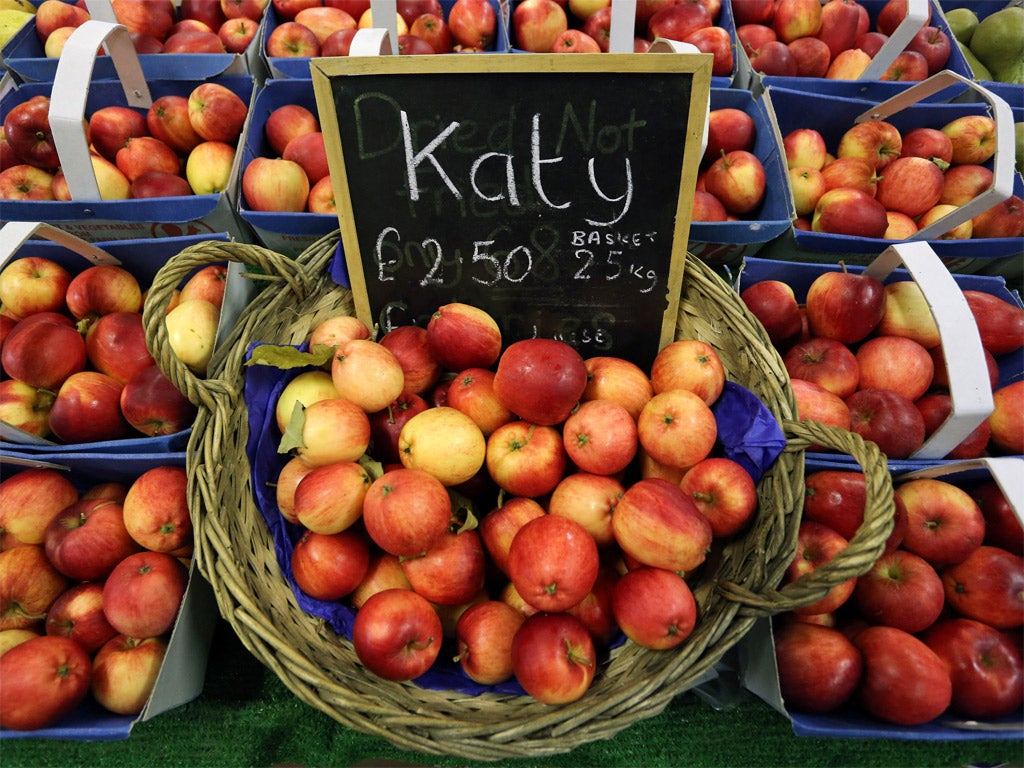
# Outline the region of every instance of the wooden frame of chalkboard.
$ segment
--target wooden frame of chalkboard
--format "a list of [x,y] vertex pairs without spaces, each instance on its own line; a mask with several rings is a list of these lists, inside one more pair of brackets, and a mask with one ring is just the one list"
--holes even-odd
[[535,336],[562,339],[585,356],[615,355],[648,367],[658,350],[674,338],[690,222],[710,94],[711,56],[687,53],[565,55],[561,54],[324,57],[311,61],[311,75],[335,191],[343,249],[357,315],[381,333],[403,324],[425,325],[436,308],[450,302],[464,302],[488,310],[500,324],[504,343]]

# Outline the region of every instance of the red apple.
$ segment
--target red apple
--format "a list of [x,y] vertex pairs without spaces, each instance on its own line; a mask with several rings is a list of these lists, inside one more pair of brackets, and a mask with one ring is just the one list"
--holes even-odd
[[984,518],[979,507],[966,491],[947,481],[935,478],[919,478],[900,484],[895,491],[895,497],[904,508],[908,518],[908,529],[903,542],[903,547],[921,556],[938,569],[961,562],[983,543],[985,528]]
[[694,194],[694,201],[691,216],[691,222],[723,222],[728,220],[729,215],[722,203],[712,194],[702,190],[696,190]]
[[909,400],[916,401],[932,386],[934,364],[928,350],[912,339],[899,336],[877,335],[861,344],[856,353],[860,376],[860,388],[888,388],[901,394]]
[[735,150],[723,154],[711,164],[705,176],[705,184],[706,190],[717,197],[723,204],[728,212],[739,215],[750,213],[761,204],[764,198],[766,183],[766,176],[763,164],[757,156],[747,150]]
[[941,575],[947,603],[959,615],[988,624],[998,629],[1012,629],[1024,625],[1024,559],[1001,548],[982,545],[962,560],[945,569]]
[[687,470],[680,483],[681,489],[691,497],[700,512],[709,520],[714,537],[725,537],[733,535],[744,529],[753,518],[758,508],[758,498],[754,480],[746,469],[735,461],[722,457],[708,457]]
[[418,678],[432,666],[442,647],[442,626],[439,616],[427,600],[411,590],[391,588],[376,593],[364,602],[357,612],[352,632],[353,644],[358,658],[370,671],[384,679],[397,681]]
[[775,658],[778,669],[780,692],[787,707],[795,712],[824,713],[833,712],[852,698],[859,682],[863,666],[861,654],[848,637],[837,629],[801,621],[787,621],[780,624],[774,631]]
[[773,39],[769,39],[756,48],[748,49],[748,59],[753,70],[767,76],[794,77],[798,76],[798,65],[797,60],[787,43],[773,37]]
[[398,443],[402,428],[412,417],[428,408],[428,403],[424,398],[418,395],[403,394],[384,409],[369,415],[371,434],[372,452],[375,458],[383,462],[399,462]]
[[745,305],[763,325],[773,345],[783,348],[800,333],[802,322],[801,313],[792,288],[783,281],[769,279],[760,281],[744,288],[741,292],[740,296]]
[[559,34],[552,44],[551,53],[600,53],[601,50],[596,40],[581,30],[574,28],[569,28]]
[[439,307],[431,316],[427,326],[429,344],[434,356],[446,370],[456,372],[474,367],[491,368],[498,360],[502,347],[501,332],[494,318],[486,311],[468,304],[453,302]]
[[102,599],[103,583],[99,581],[80,582],[72,586],[54,601],[47,613],[46,622],[46,634],[67,637],[77,642],[91,656],[117,633],[107,620],[103,611]]
[[192,545],[193,529],[188,506],[188,481],[184,467],[172,465],[160,465],[143,472],[130,484],[122,506],[124,524],[131,537],[141,546],[149,550],[176,554]]
[[822,25],[823,13],[822,3],[818,0],[776,0],[773,18],[773,27],[780,40],[785,43],[801,37],[817,35]]
[[982,511],[986,524],[984,544],[999,547],[1019,556],[1024,556],[1024,528],[1003,490],[994,479],[982,481],[968,491]]
[[798,77],[810,77],[823,78],[827,73],[831,57],[828,44],[818,37],[807,36],[795,39],[786,44],[795,62]]
[[684,37],[682,42],[695,46],[701,52],[713,55],[712,68],[712,77],[731,77],[735,68],[735,61],[732,36],[725,27],[713,25],[695,30]]
[[120,395],[119,404],[125,420],[140,433],[149,436],[172,435],[191,427],[197,413],[197,407],[168,379],[159,366],[154,363],[140,370],[125,383]]
[[129,107],[114,105],[108,105],[95,110],[88,119],[88,135],[93,148],[109,161],[114,162],[118,151],[126,145],[129,139],[141,137],[149,135],[145,114]]
[[416,17],[409,26],[411,34],[416,36],[427,42],[431,47],[434,53],[443,54],[452,52],[454,44],[450,28],[443,14],[426,12]]
[[566,704],[580,699],[589,688],[596,673],[596,652],[590,633],[582,622],[571,614],[563,613],[541,613],[527,617],[514,636],[511,649],[514,677],[531,697],[548,704]]
[[173,31],[163,42],[163,53],[199,53],[222,54],[226,51],[224,43],[216,31],[210,30],[187,30]]
[[231,144],[238,140],[248,112],[248,107],[241,97],[224,85],[216,82],[204,82],[194,88],[188,96],[188,117],[193,128],[205,141],[218,141]]
[[3,120],[5,139],[16,157],[22,162],[39,169],[52,171],[59,167],[60,163],[50,128],[48,115],[50,103],[49,96],[38,95],[12,107]]
[[870,162],[860,157],[848,156],[831,160],[822,167],[822,175],[826,191],[841,187],[849,187],[864,193],[873,198],[877,192],[877,184],[880,177]]
[[459,531],[445,531],[439,540],[424,552],[401,559],[401,564],[412,589],[435,605],[448,606],[457,606],[470,603],[484,588],[485,572],[485,561],[484,548],[479,535],[474,529]]
[[923,418],[914,403],[899,393],[886,389],[859,389],[845,399],[851,413],[851,430],[865,439],[876,443],[881,451],[891,459],[904,459],[909,457],[923,445],[925,431]]
[[581,400],[602,399],[614,400],[624,406],[636,420],[646,402],[653,396],[653,389],[648,376],[639,366],[621,358],[609,356],[594,356],[584,361],[587,372],[587,382]]
[[508,553],[514,536],[525,523],[545,514],[545,509],[535,500],[525,497],[516,497],[503,500],[501,505],[492,510],[480,520],[478,529],[484,545],[491,560],[501,573],[508,576]]
[[861,615],[871,623],[895,627],[912,634],[916,634],[930,627],[939,617],[944,607],[945,597],[941,580],[934,567],[921,557],[903,549],[898,549],[879,558],[869,571],[859,577],[854,594],[854,602]]
[[939,129],[950,138],[953,146],[952,163],[956,165],[963,164],[984,164],[993,156],[995,148],[995,119],[988,114],[965,114],[951,120]]
[[991,431],[991,444],[998,451],[1013,455],[1024,455],[1024,427],[1021,423],[1020,415],[1024,410],[1024,381],[1016,381],[1000,387],[993,392],[994,408],[988,419]]
[[[931,392],[914,401],[924,420],[926,439],[931,437],[947,420],[952,411],[952,399],[949,394],[942,392]],[[991,428],[987,418],[958,444],[946,453],[944,458],[954,460],[977,458],[985,455],[991,436]]]
[[914,50],[906,49],[899,53],[879,79],[886,81],[922,81],[928,77],[928,63],[924,55]]
[[319,45],[322,46],[327,37],[336,32],[341,30],[357,28],[357,19],[343,9],[328,6],[314,7],[301,10],[294,16],[294,21],[313,31]]
[[[784,581],[790,583],[814,571],[826,563],[847,546],[848,540],[824,524],[809,520],[802,520],[799,527],[797,552],[787,569]],[[856,578],[851,578],[845,581],[834,584],[817,600],[794,609],[795,613],[802,616],[831,613],[848,601],[853,594],[856,584]]]
[[394,328],[380,337],[379,343],[389,350],[398,360],[404,372],[404,394],[420,394],[428,390],[437,382],[442,372],[441,364],[434,356],[429,343],[426,329],[420,326],[405,325]]
[[50,412],[49,422],[53,434],[64,443],[81,443],[122,439],[132,434],[132,427],[125,419],[120,407],[120,399],[124,385],[111,377],[95,371],[86,370],[71,375],[60,387]]
[[57,391],[70,376],[86,369],[88,361],[86,342],[68,317],[55,312],[41,312],[33,314],[18,322],[9,333],[0,352],[0,361],[6,375],[32,387]]
[[845,343],[822,336],[814,336],[804,341],[800,341],[792,345],[783,356],[783,362],[791,378],[809,381],[820,386],[844,400],[857,390],[860,376],[858,363],[855,355]]
[[401,363],[394,353],[384,345],[368,339],[352,339],[339,346],[335,351],[331,364],[331,378],[339,396],[356,404],[369,414],[384,408],[405,391],[404,371]]
[[149,134],[167,144],[180,154],[186,155],[203,141],[190,122],[188,99],[184,96],[170,94],[157,97],[147,111],[146,120]]
[[295,137],[304,133],[318,131],[320,127],[317,115],[302,105],[291,103],[287,103],[275,108],[268,115],[264,124],[264,133],[272,151],[279,156],[283,153],[285,146]]
[[176,20],[176,12],[173,3],[168,0],[111,0],[112,9],[119,23],[127,27],[129,31],[149,35],[159,40],[165,40]]
[[713,535],[710,522],[700,512],[690,497],[677,485],[661,478],[646,478],[636,482],[628,488],[619,503],[612,518],[613,530],[617,544],[628,556],[645,565],[685,572],[694,569],[704,561]]
[[173,197],[188,196],[193,194],[192,190],[184,176],[158,171],[150,171],[143,173],[131,182],[130,197],[136,199],[163,197]]
[[85,347],[90,364],[97,370],[125,383],[143,369],[154,364],[154,360],[148,349],[140,312],[113,312],[101,316],[89,326],[85,336]]
[[91,691],[97,702],[106,709],[119,715],[137,715],[141,713],[149,701],[157,682],[168,649],[168,641],[162,637],[136,638],[121,634],[114,637],[100,648],[93,660],[93,672],[91,682]]
[[[902,137],[901,152],[901,157],[917,157],[927,159],[937,164],[942,171],[947,171],[952,160],[952,143],[948,136],[937,129],[925,126],[920,126],[904,132]],[[944,177],[944,184],[948,181],[948,177]]]
[[615,542],[612,527],[612,515],[625,490],[624,485],[615,477],[584,472],[573,472],[562,479],[551,493],[548,503],[548,514],[570,518],[584,527],[594,538],[599,547],[604,547]]
[[65,309],[65,295],[72,276],[62,265],[44,257],[26,257],[10,260],[0,272],[0,303],[4,314],[16,320],[32,314],[44,312],[60,312]]
[[563,443],[569,459],[582,471],[602,475],[613,475],[625,469],[636,455],[638,444],[636,423],[626,408],[613,401],[603,400],[582,401],[579,406],[566,420],[563,426]]
[[88,695],[93,663],[84,649],[71,639],[54,636],[40,636],[19,644],[0,657],[0,675],[4,682],[4,695],[0,703],[0,727],[16,731],[32,731],[55,724],[74,710]]
[[950,675],[942,661],[931,649],[915,636],[893,627],[875,626],[864,629],[853,638],[853,642],[863,655],[864,671],[858,691],[858,698],[862,706],[872,715],[882,720],[901,725],[919,725],[933,720],[948,708],[952,695]]
[[996,295],[973,289],[964,289],[963,294],[977,324],[983,347],[994,355],[1006,354],[1017,350],[1024,346],[1024,309]]
[[156,637],[169,631],[174,625],[188,581],[188,570],[177,557],[166,553],[144,551],[130,555],[117,564],[105,581],[103,597],[105,613],[110,624],[121,633],[136,638]]
[[[818,384],[803,379],[791,378],[790,382],[797,405],[797,418],[802,421],[809,419],[841,429],[849,430],[851,421],[850,411],[844,400]],[[822,450],[821,446],[813,445],[807,446],[809,450]]]
[[0,420],[37,437],[44,438],[50,436],[49,415],[55,395],[50,391],[30,386],[14,379],[0,380]]
[[365,577],[370,564],[370,552],[366,536],[355,528],[333,533],[318,533],[306,530],[292,549],[291,558],[292,576],[297,587],[309,596],[319,600],[330,601],[340,600],[350,595]]
[[[549,52],[557,36],[568,27],[568,20],[564,8],[554,0],[525,0],[517,4],[512,12],[511,28],[516,47],[529,52]],[[449,24],[457,41],[462,42],[459,32],[449,13]],[[475,4],[487,4],[486,0],[471,0]],[[467,45],[477,45],[471,41]]]
[[46,530],[44,542],[47,557],[60,572],[69,578],[82,581],[105,579],[120,561],[142,549],[127,530],[123,515],[123,505],[115,501],[102,499],[76,501],[67,507],[51,521]]
[[282,158],[256,157],[244,169],[242,175],[242,190],[245,202],[248,208],[255,211],[263,211],[300,213],[306,211],[310,190],[309,179],[303,167],[296,162]]
[[241,54],[245,52],[255,38],[259,28],[259,22],[245,17],[240,17],[232,19],[227,19],[219,26],[214,28],[225,51],[232,53]]
[[462,614],[456,623],[457,660],[461,668],[469,678],[483,685],[494,685],[510,679],[513,675],[511,655],[512,639],[526,618],[506,603],[495,600],[488,600],[469,607]]
[[774,13],[774,0],[730,0],[735,23],[737,27],[748,24],[770,24]]
[[567,457],[561,431],[554,427],[515,419],[496,428],[487,439],[485,462],[488,471],[495,483],[507,493],[514,496],[539,497],[551,492],[564,475]]
[[[803,514],[806,519],[825,524],[847,539],[852,539],[863,522],[866,500],[866,480],[863,471],[827,470],[817,470],[806,475]],[[897,504],[894,514],[893,530],[886,543],[885,553],[894,551],[903,541],[908,523],[905,508]]]
[[617,624],[628,637],[641,646],[658,650],[673,648],[684,642],[692,632],[697,620],[697,606],[689,586],[680,574],[660,568],[640,567],[629,571],[618,579],[613,592],[613,611]]
[[0,482],[0,495],[3,499],[0,511],[0,550],[10,548],[19,544],[43,544],[46,527],[63,509],[78,500],[79,491],[63,472],[49,468],[27,468],[20,472],[10,474]]
[[447,491],[440,481],[425,472],[413,469],[401,468],[389,471],[374,480],[367,492],[363,504],[363,519],[367,532],[376,544],[389,553],[399,556],[411,556],[424,552],[441,540],[452,518],[452,507]]
[[713,21],[706,7],[697,2],[682,2],[678,3],[665,3],[650,17],[647,24],[648,38],[652,40],[660,38],[682,41],[696,31],[700,29],[712,26]]
[[654,393],[658,394],[671,389],[685,389],[699,396],[706,404],[711,405],[717,400],[723,389],[726,377],[722,361],[715,349],[707,342],[695,339],[678,339],[664,346],[657,354],[652,363],[650,377]]
[[712,411],[699,395],[684,389],[670,389],[654,396],[643,408],[637,422],[637,432],[641,448],[656,461],[662,464],[682,469],[692,466],[709,455],[717,438],[717,426]]
[[85,319],[120,311],[141,312],[142,306],[142,291],[136,277],[124,267],[113,265],[95,265],[87,268],[73,277],[67,289],[66,299],[69,311],[76,319]]
[[266,52],[269,57],[283,58],[288,57],[314,57],[320,55],[320,42],[312,29],[296,21],[285,21],[274,28],[267,37],[266,44]]
[[1021,659],[1021,651],[1007,636],[996,629],[981,622],[959,618],[940,621],[923,635],[924,643],[943,660],[950,674],[952,686],[951,709],[965,717],[984,721],[1007,716],[1019,709],[1024,701],[1024,666]]
[[11,548],[0,551],[0,630],[40,627],[51,605],[69,587],[69,581],[49,560],[42,545],[32,544],[17,544]]
[[464,370],[453,379],[447,391],[448,405],[466,414],[478,425],[485,436],[490,436],[496,429],[516,419],[514,414],[498,400],[493,385],[495,374],[490,369],[474,367]]
[[586,365],[578,352],[566,343],[552,339],[534,338],[517,341],[508,346],[501,355],[495,372],[494,391],[503,404],[522,419],[540,425],[553,425],[563,422],[578,402],[586,386],[587,378]]
[[513,537],[509,550],[508,566],[510,578],[517,591],[525,601],[539,611],[556,612],[566,610],[580,602],[593,588],[599,568],[598,548],[592,536],[578,523],[568,518],[550,515],[545,515],[526,522]]
[[896,210],[912,217],[917,217],[938,203],[941,196],[944,183],[943,171],[937,164],[925,158],[904,156],[896,159],[886,167],[877,187],[876,198],[888,210]]
[[889,227],[885,207],[870,195],[858,189],[840,187],[827,190],[819,199],[813,211],[811,223],[812,231],[832,234],[849,235],[868,238],[881,238]]

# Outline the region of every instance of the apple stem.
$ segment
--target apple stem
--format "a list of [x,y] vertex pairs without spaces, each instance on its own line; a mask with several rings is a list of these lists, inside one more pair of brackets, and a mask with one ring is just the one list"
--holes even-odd
[[425,642],[421,643],[414,641],[410,642],[406,647],[410,649],[416,651],[421,651],[426,649],[433,644],[434,640],[434,636],[430,636]]
[[710,493],[702,492],[693,492],[693,498],[698,501],[710,504],[714,502],[714,495]]
[[568,641],[566,641],[567,656],[568,660],[574,663],[590,667],[592,663],[588,656],[584,653],[580,652],[577,647]]

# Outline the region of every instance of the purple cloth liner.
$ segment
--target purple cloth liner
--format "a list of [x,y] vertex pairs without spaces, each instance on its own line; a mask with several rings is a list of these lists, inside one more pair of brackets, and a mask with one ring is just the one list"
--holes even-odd
[[[255,500],[272,536],[280,568],[294,591],[299,605],[310,614],[323,618],[336,633],[351,639],[355,610],[342,602],[328,602],[310,598],[297,588],[292,577],[290,564],[291,550],[303,531],[301,527],[287,522],[278,510],[273,482],[290,456],[276,452],[281,436],[276,424],[274,405],[285,385],[296,375],[313,367],[285,369],[256,364],[247,367],[244,394],[247,407],[250,432],[247,448]],[[727,381],[725,389],[712,408],[718,422],[720,454],[739,462],[751,472],[756,482],[784,448],[785,438],[776,420],[756,396],[742,386]],[[414,681],[425,688],[448,690],[474,695],[487,691],[521,696],[524,692],[515,680],[494,686],[482,686],[469,679],[452,659],[456,651],[446,645],[432,669]]]

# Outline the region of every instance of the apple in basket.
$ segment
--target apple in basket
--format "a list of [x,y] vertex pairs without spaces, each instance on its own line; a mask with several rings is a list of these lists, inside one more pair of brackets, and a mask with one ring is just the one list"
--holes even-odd
[[154,637],[165,633],[173,627],[188,582],[188,570],[176,556],[147,550],[127,556],[113,568],[104,585],[104,610],[111,625],[121,633],[136,638]]
[[570,613],[538,613],[526,618],[514,635],[511,649],[513,670],[516,679],[533,699],[549,704],[566,704],[580,699],[590,687],[596,673],[597,658],[593,639],[585,625]]
[[358,658],[371,672],[385,679],[394,681],[409,680],[420,676],[432,666],[441,650],[442,642],[442,624],[437,612],[427,600],[412,590],[392,588],[373,594],[357,611],[352,631],[353,645]]
[[143,548],[132,538],[125,525],[122,504],[112,500],[102,499],[78,500],[65,508],[48,526],[44,542],[47,557],[62,574],[74,580],[104,580],[120,561]]
[[52,604],[46,615],[46,634],[64,636],[76,641],[91,655],[117,634],[105,617],[102,604],[103,583],[99,581],[88,581],[73,585]]

